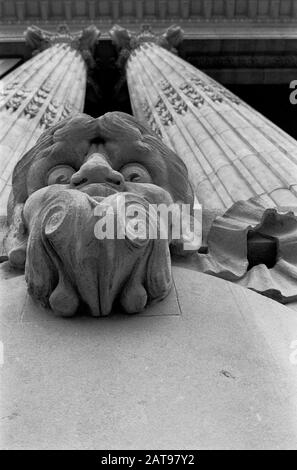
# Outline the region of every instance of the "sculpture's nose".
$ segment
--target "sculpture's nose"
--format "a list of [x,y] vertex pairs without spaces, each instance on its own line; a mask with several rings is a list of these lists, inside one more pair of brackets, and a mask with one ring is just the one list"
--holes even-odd
[[114,170],[103,156],[99,154],[93,154],[81,167],[79,171],[72,175],[71,179],[70,184],[75,187],[82,185],[96,183],[108,183],[117,186],[119,190],[123,188],[124,184],[124,178],[122,174]]

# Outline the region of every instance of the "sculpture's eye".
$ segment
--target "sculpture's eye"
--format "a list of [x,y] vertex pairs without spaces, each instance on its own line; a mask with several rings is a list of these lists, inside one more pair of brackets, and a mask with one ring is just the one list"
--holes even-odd
[[48,185],[59,184],[68,184],[70,181],[71,177],[76,171],[75,169],[70,166],[66,165],[57,165],[48,172],[47,179],[47,183]]
[[121,172],[124,177],[125,181],[134,182],[147,183],[151,183],[152,179],[149,173],[143,165],[135,163],[130,163],[121,168],[120,172]]

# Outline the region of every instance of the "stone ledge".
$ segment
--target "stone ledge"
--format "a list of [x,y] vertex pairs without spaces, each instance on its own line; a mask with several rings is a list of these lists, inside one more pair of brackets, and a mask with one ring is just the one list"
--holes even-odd
[[[180,268],[173,268],[177,292],[177,299],[182,315],[170,315],[166,301],[157,304],[162,314],[153,316],[139,315],[128,316],[118,315],[102,319],[78,318],[69,320],[54,318],[46,323],[36,309],[31,321],[3,322],[0,335],[4,345],[4,363],[2,367],[2,415],[1,446],[5,449],[153,449],[296,449],[297,434],[296,423],[296,366],[290,362],[291,345],[297,338],[297,321],[295,312],[270,300],[221,280]],[[23,301],[27,298],[22,277],[0,281],[7,298],[4,306],[1,301],[1,317],[8,319],[22,311],[23,321],[32,305]]]

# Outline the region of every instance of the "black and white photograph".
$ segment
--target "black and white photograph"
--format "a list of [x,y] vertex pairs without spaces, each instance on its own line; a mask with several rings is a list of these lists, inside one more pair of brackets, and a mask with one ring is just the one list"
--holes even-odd
[[297,0],[0,0],[0,450],[92,451],[95,467],[118,464],[130,469],[148,465],[197,465],[204,451],[297,450]]

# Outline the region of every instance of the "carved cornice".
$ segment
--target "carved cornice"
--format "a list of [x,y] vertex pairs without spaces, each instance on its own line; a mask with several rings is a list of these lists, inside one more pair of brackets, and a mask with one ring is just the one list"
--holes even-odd
[[206,22],[214,20],[223,21],[230,21],[267,20],[272,22],[281,20],[290,21],[295,21],[297,17],[297,5],[295,0],[289,0],[285,2],[280,0],[225,0],[221,1],[213,0],[102,0],[81,0],[77,2],[69,0],[62,0],[58,2],[52,2],[48,0],[41,0],[33,2],[29,0],[0,0],[0,19],[3,23],[16,22],[30,22],[37,18],[42,21],[47,22],[61,21],[61,17],[67,21],[88,20],[93,21],[99,18],[103,18],[108,21],[122,21],[127,19],[131,22],[145,21],[153,19],[157,21],[180,19],[187,21],[192,18],[197,18]]

